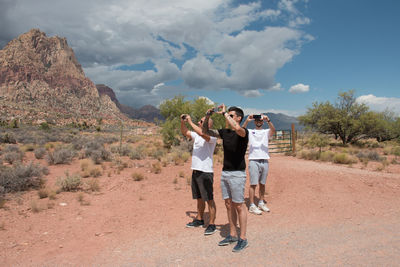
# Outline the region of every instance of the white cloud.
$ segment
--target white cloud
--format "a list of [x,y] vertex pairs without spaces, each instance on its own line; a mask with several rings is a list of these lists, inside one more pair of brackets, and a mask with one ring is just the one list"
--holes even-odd
[[213,101],[209,98],[205,96],[200,96],[199,99],[205,99],[207,104],[211,105],[215,105],[215,102]]
[[283,88],[282,88],[280,83],[277,83],[269,89],[272,91],[281,91],[285,89]]
[[[153,90],[156,85],[174,80],[182,80],[184,88],[217,90],[231,89],[248,96],[260,96],[263,90],[281,90],[274,80],[277,71],[299,54],[303,43],[312,40],[310,36],[295,27],[309,23],[309,19],[301,15],[296,8],[297,0],[281,0],[275,8],[264,9],[261,0],[234,6],[230,0],[173,0],[169,1],[149,0],[85,0],[56,1],[52,0],[33,1],[29,0],[5,0],[0,2],[0,32],[0,44],[2,45],[33,27],[39,28],[50,36],[55,35],[66,37],[69,44],[74,50],[87,76],[96,83],[105,83],[121,95],[124,90],[131,93],[122,96],[133,98],[140,94],[159,93],[175,88],[163,86],[161,90]],[[139,64],[149,62],[154,62],[156,70],[135,71],[117,70],[118,66]],[[258,30],[246,30],[251,23],[264,21],[266,25]],[[287,26],[267,26],[269,21],[274,21],[274,25],[289,25]],[[179,67],[171,62],[182,61]],[[192,53],[190,58],[184,57],[188,53]]]
[[245,90],[247,91],[243,91],[242,94],[243,95],[247,97],[259,97],[263,95],[258,91],[260,90]]
[[355,100],[359,103],[363,103],[370,107],[372,110],[380,112],[383,111],[388,110],[393,112],[400,116],[400,98],[390,97],[378,97],[374,95],[370,94],[368,95],[364,95],[360,96]]
[[305,85],[301,83],[294,85],[290,87],[289,92],[292,93],[304,93],[308,92],[310,88],[309,89],[309,85]]

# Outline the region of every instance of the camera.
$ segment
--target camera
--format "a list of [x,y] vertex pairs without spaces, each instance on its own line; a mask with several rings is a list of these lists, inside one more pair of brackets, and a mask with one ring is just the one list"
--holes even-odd
[[185,120],[187,116],[185,115],[187,114],[185,114],[180,117],[182,118],[180,119]]
[[253,115],[253,119],[256,120],[261,120],[262,116],[260,115]]

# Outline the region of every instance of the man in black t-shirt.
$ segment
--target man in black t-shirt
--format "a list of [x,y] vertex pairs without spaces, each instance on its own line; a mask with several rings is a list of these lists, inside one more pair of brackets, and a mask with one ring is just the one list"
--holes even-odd
[[[227,113],[224,103],[219,108],[218,113],[223,115],[227,121],[231,129],[210,130],[208,126],[208,121],[213,112],[213,109],[208,110],[203,125],[203,133],[223,139],[224,157],[223,168],[221,178],[221,188],[223,197],[227,211],[228,219],[230,226],[230,234],[223,240],[219,242],[220,247],[233,243],[237,241],[237,245],[233,248],[233,252],[239,252],[248,246],[248,242],[246,237],[247,221],[247,209],[244,204],[244,196],[246,180],[246,168],[245,157],[248,141],[248,130],[239,125],[244,116],[243,110],[237,107],[230,107]],[[240,236],[238,236],[236,226],[237,220],[239,216]]]

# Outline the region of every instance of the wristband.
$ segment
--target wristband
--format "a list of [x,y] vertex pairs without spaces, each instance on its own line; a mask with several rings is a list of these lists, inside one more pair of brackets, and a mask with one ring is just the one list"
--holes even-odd
[[271,120],[267,120],[267,123],[271,122]]
[[224,116],[226,112],[224,110],[222,113],[223,117]]

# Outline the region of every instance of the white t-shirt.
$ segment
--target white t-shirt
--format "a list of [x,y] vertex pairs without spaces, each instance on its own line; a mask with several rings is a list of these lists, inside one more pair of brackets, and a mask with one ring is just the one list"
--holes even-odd
[[213,172],[213,155],[217,140],[217,138],[211,136],[209,142],[208,142],[195,132],[190,131],[190,134],[194,141],[193,147],[192,158],[192,162],[191,169],[211,173],[209,172]]
[[268,146],[269,138],[269,133],[270,129],[259,129],[261,130],[253,129],[249,129],[249,160],[262,159],[270,159]]

